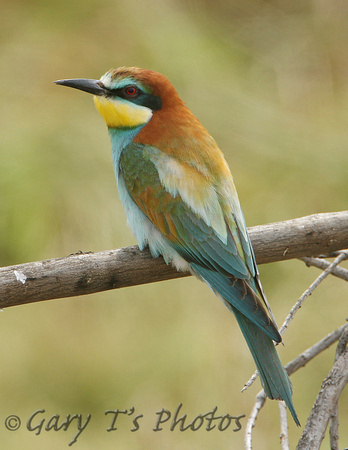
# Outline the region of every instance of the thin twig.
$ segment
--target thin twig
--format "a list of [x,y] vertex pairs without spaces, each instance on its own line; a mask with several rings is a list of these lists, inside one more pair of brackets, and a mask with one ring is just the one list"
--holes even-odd
[[279,407],[280,425],[280,430],[281,432],[280,437],[281,449],[284,450],[289,450],[288,426],[287,415],[286,406],[284,401],[279,401],[278,403]]
[[348,252],[341,251],[335,259],[316,279],[310,286],[301,296],[292,308],[289,313],[279,331],[282,336],[293,318],[295,314],[301,307],[303,303],[313,292],[318,286],[332,271],[335,267],[348,257]]
[[[318,258],[314,258],[303,257],[298,259],[302,261],[308,266],[313,266],[321,269],[324,270],[330,266],[330,263],[324,259]],[[336,267],[331,270],[332,275],[333,275],[342,279],[346,281],[348,281],[348,270],[341,267]],[[348,249],[344,251],[348,252]]]
[[259,412],[265,403],[266,401],[266,395],[263,389],[257,394],[256,399],[256,401],[250,415],[246,426],[245,435],[245,450],[251,450],[252,448],[252,430],[255,425],[256,420]]
[[289,376],[296,371],[301,368],[305,366],[309,361],[315,357],[324,350],[328,348],[335,342],[339,339],[342,333],[347,325],[345,324],[340,327],[329,334],[324,338],[306,350],[286,365],[285,368]]
[[256,370],[250,378],[244,385],[241,391],[242,392],[243,392],[249,388],[254,382],[257,379],[258,375],[258,371]]

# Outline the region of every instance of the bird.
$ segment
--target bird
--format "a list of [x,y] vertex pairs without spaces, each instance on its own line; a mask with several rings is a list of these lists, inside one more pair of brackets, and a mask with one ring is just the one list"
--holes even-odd
[[182,100],[171,82],[163,75],[152,70],[133,67],[121,67],[107,71],[99,80],[78,78],[58,80],[56,84],[78,89],[94,95],[95,106],[106,123],[111,141],[113,165],[120,199],[126,213],[128,225],[137,239],[140,250],[148,247],[153,257],[162,256],[165,262],[173,266],[179,271],[188,271],[205,282],[235,316],[256,365],[264,391],[270,399],[284,400],[296,424],[301,426],[292,401],[292,385],[279,357],[275,345],[282,340],[261,283],[254,253],[230,169],[222,152],[213,138]]

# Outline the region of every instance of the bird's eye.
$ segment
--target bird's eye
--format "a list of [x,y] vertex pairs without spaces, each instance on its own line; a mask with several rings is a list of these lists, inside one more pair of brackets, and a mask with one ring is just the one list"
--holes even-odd
[[138,94],[138,88],[132,85],[124,88],[124,93],[129,97],[133,97],[133,98],[137,96]]

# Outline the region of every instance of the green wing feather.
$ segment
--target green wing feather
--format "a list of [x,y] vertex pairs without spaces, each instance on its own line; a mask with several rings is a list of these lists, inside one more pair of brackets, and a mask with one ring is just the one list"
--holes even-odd
[[278,356],[272,340],[280,343],[281,339],[277,328],[268,314],[262,302],[262,289],[257,277],[257,269],[249,237],[245,238],[245,233],[241,232],[233,218],[226,219],[228,233],[226,242],[223,242],[212,227],[207,225],[202,218],[187,205],[179,194],[171,195],[162,184],[156,165],[151,161],[151,149],[141,144],[131,144],[123,151],[120,161],[120,169],[130,196],[142,211],[161,232],[171,246],[188,262],[195,273],[208,283],[235,315],[252,354],[259,372],[263,387],[270,398],[284,399],[290,410],[296,423],[299,424],[291,399],[291,384]]
[[[151,161],[149,155],[149,149],[140,144],[132,144],[126,148],[121,157],[120,165],[127,188],[131,197],[145,214],[168,240],[169,244],[188,262],[207,271],[211,271],[211,279],[207,280],[211,286],[215,290],[230,304],[259,326],[274,340],[278,342],[281,340],[278,332],[268,315],[257,294],[257,286],[254,279],[256,272],[255,266],[253,262],[246,265],[244,255],[240,252],[241,245],[232,234],[228,227],[227,243],[222,242],[212,227],[208,226],[182,199],[180,195],[173,196],[165,190],[161,182],[155,165]],[[253,254],[249,243],[249,253]],[[199,275],[206,279],[206,271],[204,277],[200,272]]]

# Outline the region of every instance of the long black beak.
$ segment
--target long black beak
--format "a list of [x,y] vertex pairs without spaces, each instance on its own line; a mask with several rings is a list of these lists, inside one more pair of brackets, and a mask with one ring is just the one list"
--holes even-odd
[[56,84],[71,87],[77,89],[96,95],[101,96],[107,94],[107,90],[99,80],[87,79],[68,79],[64,80],[60,80],[53,82]]

